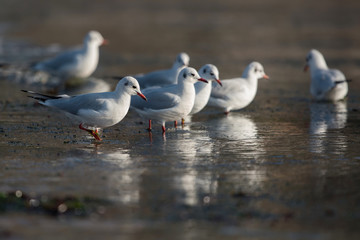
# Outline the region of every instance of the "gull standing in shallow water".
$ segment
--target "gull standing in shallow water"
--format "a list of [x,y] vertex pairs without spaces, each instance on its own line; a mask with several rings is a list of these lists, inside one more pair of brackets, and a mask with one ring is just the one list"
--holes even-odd
[[211,64],[206,64],[200,68],[198,72],[199,72],[200,76],[210,82],[208,83],[210,84],[205,84],[201,82],[199,82],[195,83],[194,88],[195,86],[196,95],[194,105],[189,115],[192,115],[197,113],[201,111],[207,104],[209,100],[211,92],[212,86],[212,81],[216,81],[221,87],[223,85],[219,79],[219,72],[216,66],[215,66]]
[[145,96],[141,93],[139,84],[135,78],[128,76],[119,81],[114,92],[91,93],[75,96],[61,95],[55,96],[51,96],[25,90],[21,90],[32,95],[28,96],[35,99],[41,104],[60,110],[76,123],[79,124],[79,128],[88,132],[96,139],[102,141],[97,130],[115,125],[123,119],[127,113],[130,107],[131,95],[138,95],[145,100],[147,100]]
[[86,34],[82,48],[70,51],[67,51],[50,59],[38,63],[32,68],[35,70],[44,71],[57,76],[61,78],[64,82],[68,80],[77,79],[85,79],[91,75],[96,69],[98,64],[99,58],[99,45],[107,44],[107,40],[105,40],[99,32],[95,31],[91,31]]
[[201,78],[196,70],[187,66],[179,73],[178,82],[176,85],[160,88],[150,88],[144,90],[144,94],[148,97],[149,101],[147,103],[138,101],[137,99],[132,99],[131,107],[142,117],[149,120],[149,126],[148,130],[151,131],[151,120],[155,120],[162,123],[162,130],[164,134],[166,130],[165,127],[165,121],[175,121],[178,119],[185,118],[191,111],[193,107],[195,99],[195,91],[194,84],[198,81],[202,81],[207,83],[207,80]]
[[180,71],[185,67],[189,65],[190,57],[185,53],[183,52],[178,54],[174,63],[173,64],[172,68],[163,70],[159,70],[144,74],[139,74],[134,76],[138,81],[142,89],[145,88],[159,86],[163,86],[175,84],[177,83],[177,78]]
[[213,84],[211,95],[209,101],[207,105],[223,109],[227,115],[231,110],[238,110],[243,108],[247,106],[252,102],[256,95],[258,84],[258,79],[262,78],[269,79],[269,76],[265,74],[263,66],[257,62],[251,62],[244,71],[241,78],[237,78],[222,80],[222,87]]
[[348,86],[347,82],[350,80],[347,80],[342,72],[336,69],[329,69],[323,56],[318,50],[312,49],[308,54],[306,58],[306,63],[304,71],[307,71],[310,67],[311,81],[310,91],[313,97],[317,100],[336,101],[344,99],[348,92]]

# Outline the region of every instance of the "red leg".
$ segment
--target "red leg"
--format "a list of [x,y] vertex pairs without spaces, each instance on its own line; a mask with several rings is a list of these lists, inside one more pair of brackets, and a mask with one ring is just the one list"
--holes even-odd
[[174,123],[174,127],[177,128],[177,121],[175,119]]
[[166,129],[164,125],[162,125],[162,132],[165,133],[166,131]]
[[82,122],[79,126],[79,127],[81,130],[85,130],[85,131],[89,132],[89,130],[83,127],[82,124]]
[[90,134],[92,135],[92,130],[87,129],[82,126],[82,122],[79,126],[80,129],[86,131]]
[[147,130],[150,132],[152,130],[151,119],[150,119],[148,123],[149,123],[149,128]]
[[151,143],[153,142],[152,139],[152,133],[153,132],[149,131],[149,139]]
[[181,122],[182,127],[184,127],[185,123],[185,119],[183,118],[182,117]]
[[91,135],[94,136],[95,139],[101,141],[102,140],[99,135],[98,132],[97,128],[95,131],[91,131]]
[[98,132],[97,128],[94,132],[94,130],[90,130],[83,127],[82,124],[82,122],[79,126],[80,129],[86,131],[90,134],[97,140],[101,141],[101,139],[99,135],[98,136]]

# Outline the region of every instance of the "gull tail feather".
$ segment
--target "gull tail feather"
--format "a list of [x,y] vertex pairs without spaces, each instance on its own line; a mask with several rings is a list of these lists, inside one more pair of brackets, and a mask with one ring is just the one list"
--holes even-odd
[[27,96],[29,97],[37,100],[41,102],[45,102],[46,100],[53,99],[58,99],[63,98],[70,97],[70,96],[63,94],[65,95],[58,95],[54,96],[38,93],[33,91],[25,90],[20,90],[26,93],[27,93],[32,95]]
[[335,81],[336,86],[338,84],[339,84],[347,82],[352,82],[352,79],[344,79],[346,80]]

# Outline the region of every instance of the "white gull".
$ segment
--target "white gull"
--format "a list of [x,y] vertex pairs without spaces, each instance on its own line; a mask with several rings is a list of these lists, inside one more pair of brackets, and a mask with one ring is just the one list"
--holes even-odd
[[329,69],[323,56],[318,50],[312,49],[308,54],[306,58],[306,65],[303,71],[307,71],[310,67],[311,81],[310,91],[313,97],[317,100],[336,101],[344,99],[348,92],[348,86],[347,82],[350,80],[347,80],[342,72],[336,69]]
[[211,92],[212,86],[212,82],[215,81],[221,86],[223,85],[219,79],[219,72],[216,66],[211,64],[206,64],[200,68],[198,72],[200,76],[210,82],[208,83],[210,84],[205,84],[201,82],[199,82],[195,83],[194,88],[195,86],[196,95],[194,105],[189,115],[192,115],[197,113],[201,111],[207,104],[209,100]]
[[136,79],[128,76],[119,81],[114,91],[112,92],[92,93],[74,96],[63,95],[51,96],[26,90],[21,90],[30,94],[32,94],[29,97],[36,99],[40,104],[57,109],[63,112],[74,122],[79,125],[79,128],[88,132],[97,140],[101,140],[101,139],[98,133],[99,129],[109,127],[114,125],[121,121],[126,115],[130,107],[131,95],[138,95],[146,101],[146,97],[140,92],[140,87]]
[[265,74],[263,66],[257,62],[252,62],[245,69],[241,78],[237,78],[222,80],[222,86],[217,86],[214,82],[211,94],[208,104],[210,106],[220,108],[227,114],[233,110],[238,110],[243,108],[249,105],[253,100],[255,98],[258,86],[258,79],[263,78],[269,79],[268,75]]
[[69,80],[76,79],[85,79],[91,75],[96,69],[98,64],[99,58],[99,46],[107,43],[107,39],[106,41],[99,32],[95,31],[89,31],[85,37],[83,45],[80,49],[76,49],[64,52],[58,55],[53,58],[40,62],[33,66],[34,71],[35,70],[48,72],[50,74],[55,75],[61,78],[64,82]]
[[195,92],[194,83],[201,81],[207,82],[206,80],[200,77],[198,73],[194,68],[186,67],[179,74],[177,84],[166,87],[145,89],[144,93],[150,101],[142,103],[136,99],[132,99],[131,107],[142,117],[149,120],[149,130],[151,130],[151,120],[159,121],[162,125],[163,134],[165,131],[165,122],[170,121],[175,121],[178,119],[185,118],[191,111],[193,107],[195,99]]

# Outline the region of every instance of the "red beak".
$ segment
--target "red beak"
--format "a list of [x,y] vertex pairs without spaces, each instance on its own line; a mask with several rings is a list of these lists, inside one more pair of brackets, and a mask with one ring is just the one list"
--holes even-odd
[[304,72],[307,72],[309,68],[309,65],[307,63],[304,67]]
[[101,45],[109,45],[109,41],[106,39],[104,39]]
[[216,81],[222,88],[222,84],[220,80],[221,79],[216,79]]
[[197,80],[207,83],[209,82],[207,80],[203,78],[200,78]]
[[270,78],[266,73],[265,75],[264,73],[263,78],[267,79],[271,79]]
[[139,96],[146,101],[147,101],[147,99],[142,93],[138,92],[137,93],[138,97]]

